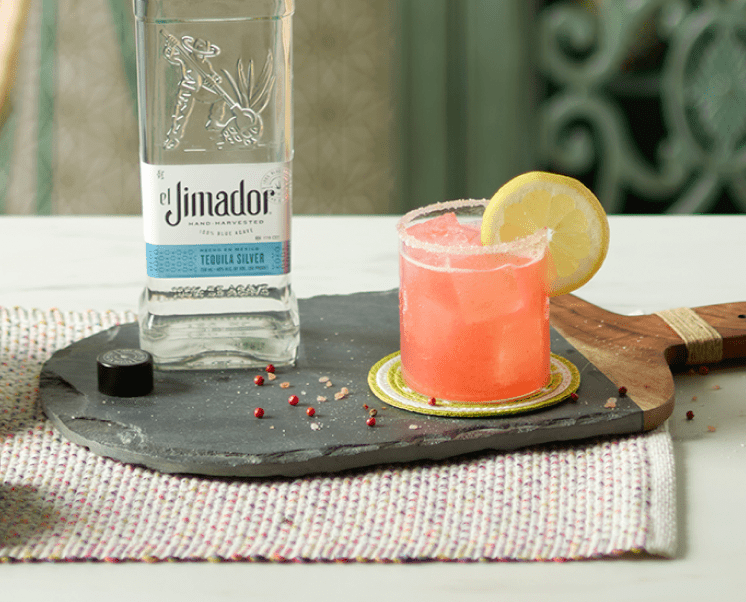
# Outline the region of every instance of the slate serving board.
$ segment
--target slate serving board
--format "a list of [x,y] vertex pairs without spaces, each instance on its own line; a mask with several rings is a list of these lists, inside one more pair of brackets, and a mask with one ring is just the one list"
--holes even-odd
[[[398,290],[335,296],[321,296],[300,301],[301,343],[297,367],[277,371],[277,379],[256,387],[252,379],[261,370],[197,371],[156,371],[154,392],[144,397],[113,398],[97,392],[96,357],[105,350],[138,346],[138,331],[136,323],[121,325],[85,339],[55,353],[43,366],[40,384],[41,403],[46,414],[66,438],[104,456],[166,472],[241,477],[290,476],[339,471],[378,464],[445,458],[488,449],[508,450],[536,444],[642,431],[646,427],[643,409],[629,397],[619,397],[617,386],[553,328],[551,350],[575,363],[581,374],[579,399],[521,415],[487,418],[455,418],[426,416],[387,406],[370,392],[366,380],[371,365],[399,349]],[[377,409],[376,426],[367,427],[368,408]],[[344,399],[333,399],[343,386],[350,390]],[[301,398],[297,407],[287,404],[292,393]],[[259,420],[253,413],[255,407],[263,407],[265,415]],[[615,408],[604,407],[609,397],[617,399]],[[312,418],[305,413],[310,405],[317,411]],[[318,381],[329,376],[332,388]],[[329,401],[316,401],[320,394]]]

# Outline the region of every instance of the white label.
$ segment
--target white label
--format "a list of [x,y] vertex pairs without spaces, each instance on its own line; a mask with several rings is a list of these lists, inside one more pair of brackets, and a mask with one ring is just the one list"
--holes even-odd
[[149,276],[159,278],[271,275],[289,272],[290,200],[290,166],[286,163],[196,165],[152,165],[141,163],[143,202],[144,232]]

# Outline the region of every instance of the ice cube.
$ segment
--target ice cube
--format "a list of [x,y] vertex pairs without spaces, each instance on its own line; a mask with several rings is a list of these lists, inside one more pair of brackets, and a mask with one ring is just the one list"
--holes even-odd
[[407,229],[407,233],[414,237],[419,241],[432,243],[444,246],[460,246],[465,245],[472,246],[481,244],[480,239],[480,227],[474,224],[461,224],[453,211],[425,221],[414,224]]
[[487,322],[497,320],[501,316],[512,314],[521,310],[524,305],[524,294],[515,267],[507,263],[496,269],[489,270],[463,271],[453,271],[452,276],[452,286],[449,287],[457,299],[457,311],[465,323]]

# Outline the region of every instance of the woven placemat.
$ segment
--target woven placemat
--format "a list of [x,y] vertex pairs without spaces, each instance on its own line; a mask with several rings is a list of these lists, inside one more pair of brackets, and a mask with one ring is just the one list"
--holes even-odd
[[134,319],[133,313],[93,312],[76,313],[0,308],[0,561],[58,561],[271,560],[280,561],[549,560],[595,558],[635,551],[671,557],[676,547],[675,487],[672,442],[666,429],[615,439],[600,439],[580,444],[547,446],[504,453],[485,453],[448,461],[386,466],[340,474],[289,479],[226,480],[164,474],[101,457],[63,438],[43,415],[37,399],[40,366],[54,351],[90,334]]

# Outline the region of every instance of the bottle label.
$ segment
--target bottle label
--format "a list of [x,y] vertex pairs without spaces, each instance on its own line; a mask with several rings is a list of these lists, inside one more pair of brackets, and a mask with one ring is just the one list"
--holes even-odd
[[291,184],[289,163],[194,165],[152,165],[141,162],[144,228],[148,277],[157,278],[187,278],[233,276],[269,276],[289,273],[289,253],[291,206],[290,200]]

